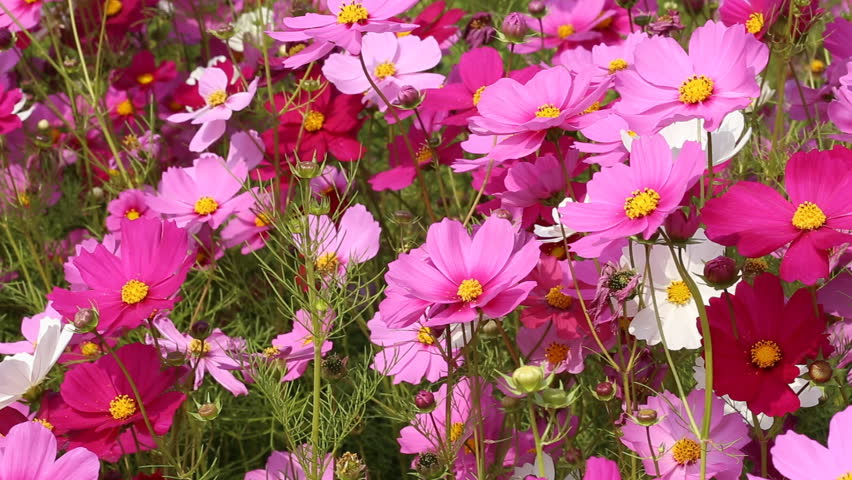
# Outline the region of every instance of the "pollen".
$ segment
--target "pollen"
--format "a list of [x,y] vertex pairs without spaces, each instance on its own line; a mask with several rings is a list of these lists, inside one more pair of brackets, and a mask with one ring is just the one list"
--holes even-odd
[[307,48],[307,45],[303,43],[293,45],[289,50],[286,50],[286,56],[292,56],[302,51],[306,48]]
[[626,132],[631,138],[635,138],[638,137],[638,133],[632,130],[627,130]]
[[209,215],[217,211],[219,207],[218,202],[211,197],[207,196],[202,196],[195,202],[194,207],[194,212],[199,215]]
[[309,132],[314,132],[319,130],[324,126],[325,117],[322,113],[315,111],[309,111],[305,116],[303,124],[305,130]]
[[482,86],[477,89],[473,95],[472,99],[474,107],[475,106],[477,106],[481,99],[481,97],[482,93],[486,90],[487,86]]
[[582,112],[582,114],[586,114],[594,112],[600,110],[602,104],[598,101],[596,101]]
[[535,116],[539,118],[556,118],[561,114],[561,110],[552,104],[543,104],[536,110]]
[[110,401],[109,412],[114,420],[124,420],[132,416],[137,410],[137,405],[135,400],[126,395],[122,394],[117,396],[112,400]]
[[684,80],[679,89],[679,100],[685,104],[694,104],[702,102],[706,100],[713,94],[714,88],[714,83],[709,77],[702,75],[694,75]]
[[548,305],[557,309],[566,310],[572,306],[573,300],[570,296],[562,293],[563,285],[557,285],[559,286],[552,287],[545,296],[545,299]]
[[190,342],[188,348],[190,354],[195,357],[201,357],[210,352],[211,346],[208,342],[199,339],[193,338]]
[[812,73],[817,74],[821,74],[826,70],[826,65],[824,61],[817,59],[813,59],[810,63],[810,68]]
[[207,97],[206,101],[208,106],[212,107],[216,107],[224,104],[228,97],[227,93],[223,90],[217,90],[212,93]]
[[425,345],[433,345],[436,340],[434,336],[430,327],[423,326],[419,330],[417,336],[417,341]]
[[745,23],[746,30],[750,33],[755,35],[759,33],[763,28],[765,24],[765,18],[763,14],[759,12],[752,12]]
[[80,350],[83,356],[91,358],[96,356],[100,354],[101,350],[100,346],[95,343],[90,341],[85,341],[87,342],[82,343]]
[[774,366],[783,358],[781,350],[776,342],[768,340],[761,340],[752,345],[750,352],[751,363],[755,366],[764,369],[770,368]]
[[767,261],[762,258],[747,258],[744,263],[743,268],[744,274],[750,275],[754,275],[768,271],[768,265]]
[[390,62],[385,62],[376,66],[374,70],[374,74],[380,81],[388,77],[396,74],[396,68],[394,63]]
[[467,279],[462,281],[457,290],[457,295],[463,302],[470,302],[476,300],[483,292],[482,284],[477,279]]
[[545,358],[551,365],[555,365],[561,362],[564,362],[568,357],[569,349],[567,345],[560,343],[554,342],[547,346],[545,350]]
[[624,210],[628,218],[633,220],[645,217],[651,214],[657,209],[661,196],[654,190],[647,187],[641,190],[636,190],[632,192],[631,196],[625,199]]
[[139,141],[137,136],[133,134],[127,134],[122,140],[123,146],[129,150],[134,150],[138,149],[141,145]]
[[30,206],[31,202],[29,195],[25,193],[18,193],[17,198],[18,202],[21,206],[26,207]]
[[260,213],[256,215],[254,222],[255,226],[259,228],[266,227],[272,224],[271,219],[265,213]]
[[624,59],[620,58],[616,58],[610,62],[608,68],[609,74],[613,74],[617,72],[625,69],[628,67],[628,63]]
[[116,107],[116,113],[122,116],[126,116],[134,114],[135,109],[133,104],[130,100],[126,99],[119,103]]
[[807,201],[799,204],[792,218],[791,224],[798,229],[808,231],[817,229],[823,226],[826,222],[827,218],[823,211],[814,203]]
[[337,23],[350,25],[368,20],[369,14],[366,8],[364,8],[362,4],[357,2],[353,2],[341,8],[337,16]]
[[418,165],[423,165],[427,164],[431,162],[433,158],[433,151],[428,145],[424,144],[416,153],[416,161]]
[[106,13],[108,17],[112,17],[121,12],[123,6],[121,1],[117,0],[106,0]]
[[149,286],[138,280],[133,279],[125,283],[121,289],[121,300],[126,304],[132,305],[141,302],[148,296]]
[[682,438],[673,445],[671,452],[674,459],[678,464],[683,465],[691,464],[699,460],[701,453],[701,449],[699,443],[693,440],[686,438]]
[[557,30],[557,35],[560,39],[564,39],[575,33],[575,29],[572,25],[568,24],[564,24],[559,26]]
[[54,430],[54,426],[50,422],[45,419],[40,418],[36,418],[32,420],[32,423],[40,424],[49,430]]
[[682,306],[689,304],[693,297],[684,281],[677,280],[676,281],[672,281],[666,290],[667,294],[667,301],[672,304]]
[[150,73],[145,73],[138,75],[136,78],[137,82],[142,85],[147,85],[151,84],[154,80],[154,76]]
[[318,273],[325,275],[330,275],[336,272],[340,261],[336,253],[330,252],[319,256],[315,263],[315,267]]
[[456,442],[461,438],[464,433],[465,427],[464,423],[456,422],[451,425],[450,432],[450,442]]
[[852,472],[847,472],[836,479],[838,480],[852,480]]
[[130,208],[132,209],[127,210],[124,215],[128,220],[136,220],[140,218],[141,216],[139,212],[134,208]]
[[273,358],[277,357],[280,353],[280,351],[277,347],[273,346],[272,346],[265,348],[263,351],[263,355],[267,358]]

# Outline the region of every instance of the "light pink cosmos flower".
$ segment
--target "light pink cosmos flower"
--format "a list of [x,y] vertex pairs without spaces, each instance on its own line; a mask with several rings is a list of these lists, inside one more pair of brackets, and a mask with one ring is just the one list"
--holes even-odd
[[419,0],[328,0],[329,15],[308,13],[303,16],[286,18],[282,22],[286,30],[281,32],[266,32],[274,39],[285,42],[302,42],[314,38],[313,44],[283,64],[288,68],[296,68],[321,58],[331,51],[335,45],[342,47],[350,54],[357,55],[362,52],[362,34],[370,32],[408,32],[418,27],[414,24],[400,23],[389,19],[411,8]]
[[245,255],[264,247],[269,236],[269,232],[272,228],[272,221],[269,215],[272,211],[270,205],[272,204],[271,197],[268,193],[259,193],[257,200],[248,208],[237,212],[235,216],[221,232],[223,245],[227,248],[242,245],[241,252]]
[[[300,455],[287,452],[274,451],[269,457],[264,469],[252,470],[245,474],[244,480],[307,480],[308,478],[305,468],[302,464],[302,458],[310,462],[310,453],[306,458],[303,451]],[[334,476],[333,462],[333,458],[331,454],[327,454],[324,460],[320,480],[333,480]],[[309,448],[306,444],[303,448],[309,452]],[[308,462],[308,471],[313,467]]]
[[378,252],[381,228],[370,212],[362,204],[354,204],[340,217],[339,226],[335,226],[330,217],[326,215],[318,216],[308,216],[309,232],[306,239],[300,233],[293,236],[303,255],[314,260],[316,271],[324,276],[343,276],[350,265],[363,263],[375,257]]
[[656,36],[641,42],[636,48],[633,68],[622,71],[616,78],[616,87],[622,99],[615,108],[622,115],[635,117],[637,122],[648,124],[648,128],[661,127],[677,121],[704,118],[706,130],[713,132],[727,114],[747,107],[753,99],[760,97],[760,88],[754,77],[763,70],[768,60],[768,48],[745,30],[740,24],[729,27],[709,20],[705,25],[696,29],[690,38],[688,55],[673,38]]
[[[439,73],[421,73],[435,66],[441,61],[441,50],[433,36],[423,39],[413,35],[398,37],[392,33],[373,33],[364,36],[361,55],[373,81],[389,101],[395,99],[401,88],[407,85],[421,90],[440,87],[445,77]],[[365,75],[357,57],[343,54],[334,54],[327,59],[322,69],[323,74],[343,93],[354,95],[364,95],[363,102],[377,104],[381,111],[385,111],[387,106],[373,89]]]
[[57,0],[4,0],[3,5],[4,8],[0,8],[0,28],[7,28],[13,32],[30,29],[38,25],[40,20],[42,7],[44,3],[56,1]]
[[[279,335],[272,341],[272,349],[263,352],[270,358],[283,360],[286,366],[286,373],[282,378],[282,382],[295,380],[301,377],[314,357],[314,338],[318,332],[314,332],[310,313],[304,310],[298,310],[295,315],[291,332]],[[335,315],[332,310],[328,310],[321,321],[322,329],[326,334],[331,330]],[[321,347],[323,357],[332,349],[333,345],[331,341],[325,340]]]
[[571,244],[571,249],[583,257],[594,258],[614,241],[633,235],[641,234],[647,239],[653,235],[669,214],[679,208],[683,196],[696,181],[704,170],[705,156],[698,142],[686,142],[675,160],[664,138],[659,135],[641,137],[633,143],[630,166],[618,164],[596,173],[587,185],[590,203],[571,202],[560,209],[563,223],[574,231],[591,233]]
[[640,31],[628,35],[624,42],[613,45],[599,44],[592,47],[591,51],[581,47],[564,51],[554,60],[576,75],[588,69],[596,71],[598,79],[611,75],[617,75],[634,63],[634,53],[636,46],[648,38],[647,34]]
[[0,478],[12,480],[53,480],[59,478],[65,478],[79,480],[95,480],[99,479],[100,465],[97,455],[84,448],[73,448],[57,459],[57,440],[53,433],[41,423],[33,421],[25,421],[12,427],[5,438],[0,439]]
[[[490,216],[471,236],[460,222],[447,219],[431,225],[421,253],[400,255],[398,259],[390,264],[385,278],[389,286],[388,297],[381,304],[398,302],[392,296],[401,295],[414,305],[431,305],[427,327],[475,321],[480,312],[491,318],[499,318],[513,311],[525,298],[536,282],[523,281],[538,262],[539,252],[538,243],[532,238],[517,232],[509,221]],[[385,317],[385,310],[381,310],[389,325],[398,328],[409,324],[418,319],[409,317],[410,311],[393,313],[391,317]]]
[[195,160],[192,167],[170,167],[162,176],[158,192],[154,194],[147,193],[145,199],[151,209],[175,221],[177,225],[193,233],[197,232],[203,224],[207,223],[214,229],[219,227],[234,213],[249,208],[254,201],[250,192],[239,194],[248,173],[245,163],[239,162],[229,168],[221,157],[211,154],[205,154]]
[[[595,27],[608,20],[615,15],[615,11],[611,10],[605,11],[605,0],[546,0],[547,13],[542,20],[543,30],[539,28],[539,23],[535,20],[529,20],[528,25],[533,29],[541,33],[544,37],[544,49],[556,48],[560,50],[574,46],[581,42],[593,42],[600,39],[603,35]],[[516,53],[531,53],[541,49],[542,43],[541,38],[535,37],[515,47]]]
[[108,215],[106,221],[107,229],[111,232],[119,232],[122,218],[125,218],[132,221],[141,218],[158,218],[158,213],[148,207],[145,195],[150,192],[151,187],[145,187],[146,190],[129,189],[121,192],[118,197],[110,202],[107,206]]
[[[830,121],[833,122],[840,131],[847,135],[843,140],[848,141],[852,130],[852,62],[848,62],[846,68],[848,73],[839,79],[839,85],[832,89],[835,98],[827,105],[827,114]],[[819,94],[820,88],[814,91]],[[818,101],[813,103],[819,105]]]
[[246,386],[233,375],[232,371],[240,370],[243,366],[238,358],[240,354],[245,348],[245,341],[238,338],[230,338],[219,329],[214,329],[208,337],[202,340],[179,332],[172,321],[164,316],[160,316],[154,321],[154,325],[161,336],[155,341],[149,334],[146,339],[146,343],[159,346],[160,351],[163,356],[171,352],[178,352],[186,355],[188,364],[194,371],[194,389],[197,390],[202,384],[205,374],[209,373],[216,381],[235,396],[249,394]]
[[848,407],[835,415],[830,421],[827,447],[816,441],[790,430],[778,436],[771,451],[773,465],[785,477],[791,480],[833,480],[846,478],[852,471],[852,458],[849,454],[852,443],[852,407]]
[[504,78],[487,87],[482,93],[477,108],[480,115],[469,118],[469,129],[478,136],[502,136],[490,150],[488,157],[496,161],[522,157],[534,152],[541,146],[550,128],[577,129],[581,122],[579,117],[596,102],[601,100],[610,83],[592,84],[593,72],[583,73],[574,78],[564,67],[554,67],[539,72],[525,84],[510,78]]
[[[448,365],[441,352],[445,342],[444,331],[422,325],[425,319],[403,328],[397,329],[388,327],[381,318],[381,314],[377,312],[367,325],[371,332],[370,338],[371,342],[385,348],[376,354],[371,368],[385,375],[393,377],[394,385],[403,382],[418,384],[425,380],[433,383],[446,376],[448,371]],[[462,360],[458,358],[455,363],[460,364]]]
[[85,290],[89,288],[87,284],[83,279],[82,275],[74,262],[83,252],[93,253],[100,244],[110,253],[115,255],[119,255],[120,243],[120,238],[117,234],[107,233],[100,242],[92,238],[86,239],[75,245],[75,255],[69,257],[63,266],[64,269],[65,279],[69,284],[69,290],[74,291]]
[[223,70],[214,67],[206,68],[198,81],[198,93],[206,104],[202,108],[190,112],[176,113],[168,117],[169,122],[182,123],[191,120],[192,124],[201,126],[190,142],[189,149],[194,152],[199,152],[204,150],[224,134],[227,120],[231,118],[233,112],[242,110],[248,106],[256,93],[259,78],[255,78],[248,86],[247,92],[229,93],[230,86],[228,76]]

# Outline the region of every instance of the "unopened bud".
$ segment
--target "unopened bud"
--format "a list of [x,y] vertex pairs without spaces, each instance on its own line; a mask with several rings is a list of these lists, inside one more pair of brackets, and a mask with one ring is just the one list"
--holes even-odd
[[173,351],[167,353],[165,357],[165,363],[170,366],[175,367],[181,366],[185,364],[186,360],[186,353],[177,351]]
[[401,225],[408,225],[414,222],[414,215],[410,212],[406,210],[398,210],[393,213],[393,217],[396,222]]
[[321,368],[324,377],[331,380],[339,380],[346,376],[348,370],[347,367],[347,359],[340,357],[337,353],[332,353],[322,361]]
[[356,453],[349,452],[344,452],[337,460],[335,466],[335,470],[338,480],[359,480],[362,476],[366,468],[366,466]]
[[809,374],[812,380],[816,383],[826,383],[832,378],[833,372],[832,366],[827,362],[823,360],[818,360],[809,365]]
[[0,50],[6,50],[14,46],[16,39],[16,35],[7,28],[0,28]]
[[540,366],[526,365],[518,368],[514,371],[511,377],[515,388],[522,393],[533,393],[541,390],[545,388],[544,381],[545,377],[543,369]]
[[615,390],[614,386],[611,382],[605,381],[606,382],[601,382],[595,386],[594,390],[594,394],[599,400],[604,401],[608,401],[612,399],[615,394]]
[[531,0],[528,5],[528,12],[532,15],[538,18],[542,16],[546,13],[546,4],[541,0]]
[[725,256],[719,256],[707,262],[704,267],[703,276],[706,282],[710,285],[719,289],[724,289],[731,286],[737,279],[738,270],[735,260]]
[[300,161],[291,167],[293,174],[300,178],[307,179],[317,178],[322,172],[322,165],[311,161]]
[[396,99],[394,103],[405,109],[415,109],[422,103],[423,97],[418,89],[410,85],[405,85],[400,90],[397,95]]
[[93,331],[98,326],[99,320],[99,316],[97,310],[90,308],[82,309],[77,311],[72,322],[73,325],[77,333],[87,333]]
[[93,187],[91,191],[91,194],[93,198],[99,199],[103,198],[104,194],[103,188],[99,187]]
[[656,410],[650,409],[642,409],[637,412],[635,417],[639,424],[645,426],[650,426],[656,423],[658,416]]
[[42,119],[37,122],[37,128],[42,131],[46,130],[50,128],[50,124],[48,120],[46,119]]
[[219,414],[220,410],[218,406],[212,403],[206,403],[197,408],[197,412],[200,417],[206,420],[212,420],[216,418]]
[[197,339],[202,340],[206,338],[210,335],[211,328],[209,323],[205,321],[198,321],[191,325],[189,333],[193,338]]
[[687,215],[680,208],[667,217],[664,222],[665,229],[670,239],[675,242],[680,243],[684,243],[693,237],[700,225],[700,217],[691,212]]
[[505,17],[502,26],[502,32],[509,41],[513,43],[518,43],[523,42],[524,38],[529,31],[529,28],[523,15],[518,12],[512,12]]
[[519,399],[514,397],[506,396],[501,399],[501,405],[503,409],[510,410],[516,408],[521,404]]
[[423,453],[418,456],[415,463],[415,468],[418,474],[425,479],[430,480],[437,478],[442,473],[442,469],[439,457],[435,454],[430,452]]
[[493,320],[489,320],[482,326],[481,333],[485,338],[497,338],[500,334],[500,326],[497,321],[492,319]]
[[435,406],[435,401],[434,394],[431,392],[426,390],[422,390],[416,394],[414,400],[415,405],[419,410],[426,411],[431,411]]

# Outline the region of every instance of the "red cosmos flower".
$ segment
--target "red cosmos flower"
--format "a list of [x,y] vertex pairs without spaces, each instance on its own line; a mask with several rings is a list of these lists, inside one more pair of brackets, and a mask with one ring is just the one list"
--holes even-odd
[[451,37],[460,29],[455,25],[466,13],[463,9],[453,8],[445,11],[447,3],[443,0],[439,0],[424,8],[413,21],[404,23],[412,23],[419,26],[409,33],[424,39],[430,36],[434,37],[440,45]]
[[[102,459],[115,462],[122,453],[122,449],[117,448],[120,444],[126,454],[152,447],[151,434],[142,415],[143,408],[155,435],[162,435],[168,432],[172,423],[174,413],[186,399],[185,394],[170,390],[184,372],[183,368],[160,368],[160,357],[155,347],[134,342],[119,349],[115,353],[127,371],[139,394],[138,399],[129,381],[112,355],[106,355],[92,363],[79,364],[67,373],[60,389],[63,403],[57,402],[55,410],[50,412],[49,421],[55,428],[55,433],[67,435],[73,447],[82,446],[97,454]],[[140,439],[138,450],[133,437]]]
[[735,296],[724,292],[720,298],[711,298],[707,309],[712,337],[715,369],[714,386],[717,395],[728,395],[734,400],[745,401],[754,413],[763,413],[769,416],[779,416],[796,411],[800,405],[799,397],[788,385],[800,374],[797,365],[805,363],[805,358],[813,358],[821,349],[827,356],[831,351],[825,332],[827,319],[820,308],[820,315],[815,314],[810,293],[805,289],[799,289],[786,303],[781,282],[778,277],[767,273],[757,277],[753,285],[743,282],[738,283]]
[[155,57],[150,51],[144,50],[135,55],[129,67],[117,71],[114,86],[119,89],[125,90],[136,87],[146,90],[153,89],[157,83],[168,82],[172,80],[176,77],[176,66],[174,62],[166,60],[157,66]]
[[536,285],[522,304],[527,307],[522,311],[520,320],[527,328],[534,329],[547,324],[554,326],[559,337],[567,339],[576,339],[590,334],[582,309],[582,304],[577,297],[577,284],[587,305],[594,297],[594,280],[597,276],[597,272],[592,262],[573,262],[574,273],[580,277],[579,283],[572,280],[567,262],[548,255],[542,255],[539,263],[530,275],[530,279],[535,281]]
[[422,130],[412,129],[407,134],[415,155],[414,161],[402,136],[397,136],[388,147],[390,153],[389,162],[390,169],[378,173],[371,178],[369,182],[375,191],[390,190],[396,191],[407,187],[413,183],[416,176],[416,167],[422,169],[427,168],[436,161],[441,164],[447,165],[463,155],[461,147],[456,138],[462,130],[458,127],[448,127],[441,136],[442,142],[436,147],[429,146],[429,140]]

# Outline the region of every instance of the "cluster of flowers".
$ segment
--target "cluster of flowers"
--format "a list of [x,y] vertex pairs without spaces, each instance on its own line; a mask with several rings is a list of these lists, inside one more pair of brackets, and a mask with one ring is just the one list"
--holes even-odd
[[[717,9],[696,0],[669,7],[650,0],[533,0],[526,13],[508,13],[497,29],[491,14],[408,0],[333,0],[309,2],[239,2],[199,12],[193,0],[114,0],[64,4],[51,0],[3,0],[0,9],[0,201],[5,259],[0,259],[0,299],[32,291],[43,310],[20,320],[21,339],[0,344],[0,479],[97,478],[108,470],[141,479],[173,474],[166,443],[186,422],[215,419],[220,406],[201,400],[200,388],[247,396],[266,366],[279,367],[281,383],[313,375],[315,416],[322,396],[319,359],[351,353],[334,341],[353,323],[322,294],[358,289],[349,282],[377,256],[388,260],[373,286],[377,305],[358,306],[373,317],[358,326],[373,346],[368,366],[400,391],[416,391],[413,416],[398,433],[397,446],[420,478],[605,479],[636,478],[639,461],[649,478],[852,479],[852,410],[847,399],[852,347],[852,151],[842,145],[852,137],[852,28],[846,7],[822,8],[817,0],[723,0]],[[301,262],[286,278],[307,298],[272,338],[228,335],[230,325],[200,311],[211,282],[199,293],[186,291],[193,278],[240,275],[225,259],[244,256],[258,272],[270,266],[272,249],[286,250]],[[102,225],[72,232],[52,247],[40,282],[24,261],[9,225],[28,215],[58,215],[58,206],[105,205]],[[245,479],[362,479],[365,467],[355,454],[319,450],[315,435],[306,444],[264,453],[266,465],[245,473]],[[831,418],[827,448],[792,428],[803,408],[818,406]],[[431,221],[394,251],[397,233],[416,221],[409,212],[374,217],[360,199],[378,213],[385,202],[401,202]],[[125,466],[145,452],[160,452],[161,469],[153,477]],[[100,79],[102,48],[119,49],[127,58]],[[148,35],[184,45],[185,51],[146,49]],[[53,286],[45,269],[62,265],[65,287]],[[63,62],[53,49],[78,55]],[[612,438],[587,440],[605,429]]]

